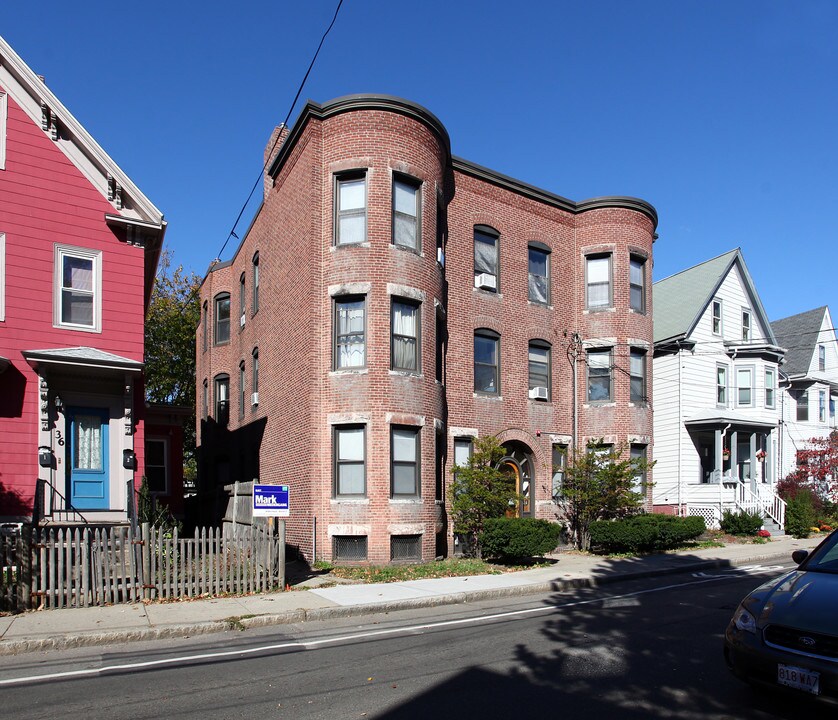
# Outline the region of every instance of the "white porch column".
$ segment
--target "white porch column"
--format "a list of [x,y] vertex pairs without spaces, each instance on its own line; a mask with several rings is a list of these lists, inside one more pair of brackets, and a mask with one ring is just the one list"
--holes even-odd
[[723,445],[722,430],[718,427],[714,433],[715,445],[714,472],[718,474],[718,482],[721,482],[721,478],[723,473]]

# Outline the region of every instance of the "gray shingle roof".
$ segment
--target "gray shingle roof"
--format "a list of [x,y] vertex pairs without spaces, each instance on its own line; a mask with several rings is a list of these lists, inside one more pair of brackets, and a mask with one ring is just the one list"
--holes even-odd
[[740,252],[738,248],[717,257],[687,269],[653,284],[654,328],[654,342],[688,335],[724,278]]
[[779,345],[787,349],[783,371],[789,375],[808,374],[827,306],[823,306],[799,314],[771,322],[771,326]]
[[123,367],[127,369],[141,369],[143,364],[137,361],[91,347],[72,347],[68,348],[33,350],[26,350],[23,354],[27,359],[78,364],[90,364]]

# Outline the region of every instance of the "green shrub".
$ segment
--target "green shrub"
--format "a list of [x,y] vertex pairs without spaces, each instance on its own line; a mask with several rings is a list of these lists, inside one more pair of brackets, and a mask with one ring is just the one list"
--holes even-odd
[[815,500],[812,491],[804,488],[787,501],[785,532],[797,538],[804,538],[808,537],[816,521]]
[[751,536],[756,534],[762,527],[764,521],[761,515],[757,512],[733,512],[729,510],[725,510],[720,525],[721,529],[728,534],[738,536]]
[[703,517],[680,517],[669,515],[645,514],[623,520],[607,521],[595,521],[590,527],[592,546],[607,552],[655,552],[674,548],[703,534],[706,528]]
[[556,548],[562,528],[560,524],[546,520],[531,518],[495,518],[486,520],[480,539],[481,546],[484,557],[503,559],[517,559],[543,556]]

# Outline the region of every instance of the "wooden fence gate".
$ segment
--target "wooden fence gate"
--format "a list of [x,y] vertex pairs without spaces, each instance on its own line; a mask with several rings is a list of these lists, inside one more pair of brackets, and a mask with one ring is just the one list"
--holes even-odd
[[83,607],[160,599],[246,593],[283,589],[285,582],[285,525],[280,520],[277,533],[272,527],[237,527],[235,533],[225,533],[217,529],[197,529],[193,537],[180,537],[177,532],[148,526],[101,528],[23,528],[19,537],[0,536],[0,609],[16,611],[38,607],[47,608]]

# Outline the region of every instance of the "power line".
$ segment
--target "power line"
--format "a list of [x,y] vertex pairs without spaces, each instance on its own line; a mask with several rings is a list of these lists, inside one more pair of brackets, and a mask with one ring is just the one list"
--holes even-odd
[[[237,237],[235,230],[249,203],[255,191],[262,183],[265,172],[271,160],[282,133],[280,132],[276,137],[270,151],[266,156],[266,160],[243,205],[228,235],[216,257],[220,258],[231,238]],[[306,72],[300,84],[283,123],[280,127],[287,127],[289,120],[326,38],[336,22],[343,0],[339,0],[331,22],[323,34]]]

